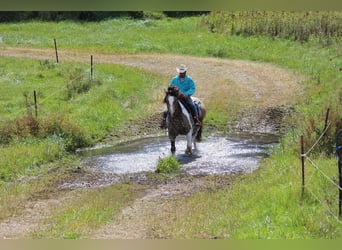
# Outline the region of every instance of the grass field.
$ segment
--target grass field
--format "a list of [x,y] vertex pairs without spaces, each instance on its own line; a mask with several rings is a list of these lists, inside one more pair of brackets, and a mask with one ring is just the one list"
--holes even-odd
[[[336,218],[337,210],[337,189],[328,185],[315,170],[309,170],[310,181],[308,185],[324,202],[319,202],[307,192],[302,198],[300,183],[299,136],[304,134],[307,145],[312,145],[322,131],[327,107],[331,110],[331,126],[323,145],[319,145],[312,156],[331,178],[337,180],[336,161],[333,151],[334,134],[341,124],[341,71],[342,63],[341,36],[334,37],[333,42],[323,44],[314,39],[301,42],[260,35],[243,36],[212,33],[202,17],[192,18],[156,20],[135,20],[121,19],[92,23],[81,23],[65,21],[56,23],[35,21],[24,23],[0,24],[0,47],[18,47],[53,48],[53,39],[56,38],[60,49],[108,53],[162,53],[185,54],[204,57],[209,56],[234,59],[241,59],[273,63],[311,78],[305,85],[306,97],[295,108],[293,120],[295,128],[287,133],[270,157],[262,162],[260,169],[251,175],[240,177],[227,189],[211,192],[203,192],[164,205],[175,210],[174,217],[162,218],[154,225],[153,236],[164,238],[303,239],[342,239],[341,220]],[[0,122],[2,133],[0,172],[1,204],[0,218],[5,218],[17,210],[36,193],[45,191],[59,178],[64,178],[65,170],[77,166],[78,159],[72,152],[76,147],[92,145],[129,120],[139,120],[141,112],[148,110],[149,105],[158,101],[146,94],[153,87],[160,86],[165,79],[161,75],[153,74],[125,66],[102,64],[97,66],[96,81],[89,81],[89,71],[86,65],[79,63],[67,63],[57,64],[46,61],[0,57],[0,90],[3,94],[0,101]],[[121,187],[106,190],[98,207],[90,203],[78,214],[73,212],[82,201],[73,203],[73,207],[64,209],[64,214],[56,213],[54,221],[58,225],[43,232],[35,232],[33,238],[83,238],[89,233],[87,221],[97,226],[106,223],[115,215],[103,207],[110,206],[124,207],[134,195],[134,188]],[[35,135],[31,129],[35,127],[22,117],[34,112],[32,98],[32,89],[38,91],[38,98],[43,104],[39,111],[39,124],[46,129]],[[118,195],[119,204],[106,204],[106,198],[112,194]],[[75,78],[82,78],[82,86],[70,86]],[[96,192],[86,191],[85,199],[90,200],[96,196]],[[40,177],[38,181],[31,180],[35,175]],[[50,171],[59,173],[53,178]],[[116,190],[125,189],[124,195]],[[213,116],[221,116],[213,111]],[[11,128],[21,128],[19,132]]]

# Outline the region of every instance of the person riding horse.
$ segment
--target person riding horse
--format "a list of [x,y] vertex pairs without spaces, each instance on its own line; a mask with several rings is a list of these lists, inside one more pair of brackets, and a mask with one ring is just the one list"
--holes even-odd
[[[200,126],[200,122],[198,118],[198,112],[192,99],[191,96],[195,93],[196,87],[195,83],[191,77],[187,75],[187,68],[185,64],[180,64],[180,67],[175,69],[178,73],[179,74],[172,78],[169,85],[172,86],[176,86],[179,90],[181,93],[181,97],[188,106],[190,109],[191,113],[193,117],[195,127],[196,126]],[[163,114],[163,119],[160,127],[166,129],[166,120],[167,114],[165,111]]]

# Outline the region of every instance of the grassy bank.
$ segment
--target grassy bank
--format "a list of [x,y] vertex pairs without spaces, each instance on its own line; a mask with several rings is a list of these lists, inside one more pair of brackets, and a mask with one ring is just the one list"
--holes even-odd
[[[96,79],[91,80],[85,65],[72,63],[56,64],[50,62],[19,59],[2,58],[0,62],[2,70],[2,82],[0,89],[4,96],[0,103],[1,107],[0,138],[2,145],[1,178],[6,181],[9,177],[23,174],[27,168],[33,168],[47,162],[60,159],[69,152],[81,147],[93,145],[113,131],[122,131],[127,121],[141,118],[153,111],[148,109],[148,104],[160,101],[157,94],[147,95],[151,88],[162,88],[160,78],[156,75],[117,65],[96,65]],[[34,99],[34,90],[36,93],[38,106],[37,117],[35,116]]]
[[[185,54],[270,62],[309,76],[310,80],[306,85],[306,97],[295,108],[293,120],[294,125],[271,156],[262,163],[260,169],[251,175],[242,177],[224,191],[204,192],[164,205],[171,207],[175,213],[170,217],[154,221],[154,236],[165,238],[288,238],[342,238],[341,222],[330,214],[336,215],[336,188],[331,187],[313,170],[309,170],[311,188],[324,203],[318,201],[307,192],[302,198],[300,185],[299,136],[303,134],[308,145],[312,145],[322,131],[326,110],[330,107],[332,124],[324,145],[319,145],[312,156],[332,179],[336,178],[336,160],[332,152],[334,134],[341,124],[341,74],[342,60],[340,43],[323,45],[312,40],[302,43],[278,38],[258,36],[231,36],[224,33],[211,33],[201,18],[187,18],[176,20],[112,20],[95,23],[80,23],[68,22],[50,23],[38,22],[7,24],[0,24],[0,46],[36,47],[51,48],[56,37],[60,48],[113,53],[133,53],[144,52]],[[72,140],[75,131],[79,132],[87,145],[96,143],[107,134],[123,125],[128,120],[138,119],[141,112],[148,110],[149,104],[160,101],[147,95],[150,88],[160,86],[162,77],[127,67],[115,65],[99,65],[97,69],[98,83],[86,91],[68,94],[67,84],[81,73],[89,74],[85,65],[64,63],[59,65],[31,60],[1,58],[1,91],[6,94],[0,103],[1,125],[32,112],[32,101],[26,101],[24,93],[32,93],[33,88],[38,91],[38,97],[44,104],[39,111],[39,124],[48,125],[49,117],[63,114],[64,119],[52,119],[64,125],[59,132],[44,133],[32,138],[31,134],[21,137],[14,133],[6,144],[1,144],[1,173],[2,183],[1,202],[8,204],[15,194],[21,194],[23,202],[36,191],[24,183],[16,181],[14,190],[10,191],[8,181],[23,177],[44,174],[52,167],[46,163],[71,157],[65,145]],[[56,237],[77,238],[87,234],[86,223],[80,221],[73,225],[63,234],[64,226],[58,226],[43,232],[35,232],[36,237],[52,238]],[[103,207],[96,208],[93,214],[93,204],[85,207],[84,218],[97,221],[96,226],[110,220],[113,215],[100,219],[96,218]],[[56,213],[56,224],[64,224],[60,218],[67,222],[76,215],[70,212],[80,206],[76,203],[61,214]],[[6,210],[1,217],[5,217],[12,211],[10,206]],[[49,184],[44,182],[39,190],[44,190]],[[219,112],[211,110],[212,115],[219,117]],[[96,192],[89,192],[90,197],[97,196]],[[123,203],[129,202],[121,197]]]
[[[174,202],[170,202],[164,206],[174,212],[158,217],[153,220],[150,234],[157,238],[186,239],[221,239],[225,238],[234,239],[341,239],[341,222],[338,218],[337,198],[338,194],[337,189],[330,188],[331,184],[311,168],[307,168],[307,184],[304,194],[301,193],[301,165],[298,155],[279,147],[273,155],[262,163],[260,169],[250,175],[239,177],[230,185],[222,191],[197,193],[189,198],[182,198]],[[324,171],[331,177],[336,176],[336,160],[321,159],[318,163],[324,167]],[[315,196],[319,197],[323,202],[318,201]]]

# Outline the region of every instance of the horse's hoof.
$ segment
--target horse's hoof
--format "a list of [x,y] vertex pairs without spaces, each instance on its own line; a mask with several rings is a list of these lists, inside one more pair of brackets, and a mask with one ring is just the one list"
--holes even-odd
[[186,151],[185,149],[185,154],[190,155],[192,155],[192,150],[187,149]]

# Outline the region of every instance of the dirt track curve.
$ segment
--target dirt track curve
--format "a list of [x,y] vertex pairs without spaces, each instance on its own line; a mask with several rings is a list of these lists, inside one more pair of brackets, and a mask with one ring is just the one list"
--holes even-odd
[[[242,89],[242,98],[252,98],[255,104],[254,108],[264,109],[281,106],[292,106],[303,92],[300,82],[304,79],[291,72],[271,64],[247,61],[196,57],[183,55],[157,54],[144,54],[124,55],[92,53],[95,63],[121,64],[151,71],[155,71],[170,77],[176,74],[175,69],[180,63],[185,63],[189,69],[189,73],[196,81],[198,95],[204,100],[212,100],[219,91],[230,91],[236,87]],[[125,208],[116,220],[93,233],[89,238],[110,239],[120,238],[125,239],[134,239],[149,238],[146,220],[152,215],[162,211],[161,207],[164,201],[176,195],[188,194],[200,190],[203,184],[201,179],[193,181],[182,183],[160,185],[156,188],[147,191],[147,195],[137,200],[129,207]],[[30,232],[36,228],[41,220],[49,215],[49,208],[61,206],[67,197],[29,203],[22,215],[8,218],[0,223],[0,238],[26,238]],[[47,49],[0,47],[0,57],[28,58],[42,60],[54,60],[54,51]],[[59,61],[90,62],[90,53],[72,50],[60,50],[59,55]]]

